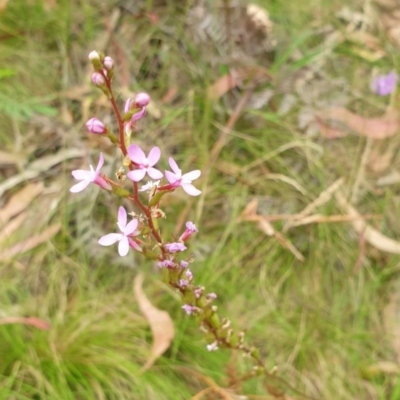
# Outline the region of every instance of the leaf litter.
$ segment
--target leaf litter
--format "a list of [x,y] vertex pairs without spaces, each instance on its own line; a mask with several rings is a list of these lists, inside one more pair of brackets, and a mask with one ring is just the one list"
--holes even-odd
[[140,273],[135,277],[134,284],[134,293],[140,309],[150,326],[153,338],[153,341],[150,356],[141,370],[143,372],[150,368],[154,363],[170,346],[175,334],[175,330],[172,319],[167,312],[158,309],[148,299],[143,290],[142,286],[144,279],[144,275]]

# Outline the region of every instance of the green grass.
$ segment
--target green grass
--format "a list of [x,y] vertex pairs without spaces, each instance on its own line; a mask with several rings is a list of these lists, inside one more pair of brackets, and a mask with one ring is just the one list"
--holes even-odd
[[[297,128],[297,117],[302,105],[301,101],[284,117],[275,112],[284,91],[282,84],[313,63],[320,50],[321,40],[312,30],[329,22],[343,30],[334,14],[345,1],[328,2],[320,0],[302,5],[282,1],[256,2],[268,9],[275,24],[278,46],[267,65],[255,56],[252,63],[275,72],[276,81],[261,85],[276,90],[272,104],[256,111],[246,107],[236,123],[212,170],[202,198],[191,200],[189,217],[195,219],[201,231],[189,246],[196,259],[192,269],[198,282],[219,295],[216,303],[220,311],[259,348],[269,368],[278,367],[277,374],[297,390],[317,399],[399,399],[398,376],[379,372],[371,377],[362,372],[382,361],[397,362],[390,337],[385,331],[382,315],[399,272],[399,257],[380,252],[367,244],[362,267],[353,271],[360,254],[359,240],[350,223],[319,223],[292,228],[284,234],[306,258],[301,263],[274,238],[266,236],[251,222],[237,222],[242,211],[252,199],[258,198],[260,214],[297,214],[338,178],[346,178],[345,189],[351,191],[365,146],[365,139],[352,135],[334,141],[306,135]],[[182,313],[180,300],[161,280],[157,267],[139,257],[121,260],[113,248],[97,248],[96,240],[114,226],[114,213],[120,203],[108,194],[94,192],[73,196],[67,191],[71,184],[70,171],[80,163],[74,159],[42,176],[49,192],[32,203],[31,210],[47,209],[42,220],[63,224],[57,236],[39,247],[0,263],[0,316],[36,316],[52,324],[45,332],[22,324],[0,325],[0,399],[189,399],[214,382],[224,388],[251,368],[249,360],[224,350],[209,353],[196,323]],[[109,155],[108,163],[118,158],[106,143],[86,136],[83,117],[111,115],[110,109],[94,90],[68,97],[64,90],[88,88],[87,54],[95,47],[115,6],[110,2],[63,1],[47,11],[40,1],[13,0],[1,16],[0,68],[0,146],[7,152],[20,154],[23,160],[32,160],[67,147],[86,148],[95,160],[99,150]],[[215,103],[207,99],[207,87],[230,68],[243,66],[233,58],[221,56],[221,43],[197,44],[184,21],[192,2],[142,2],[131,9],[121,8],[121,19],[106,50],[119,61],[117,75],[128,77],[130,90],[148,90],[160,112],[160,119],[150,112],[137,137],[141,144],[161,146],[163,154],[173,154],[184,170],[208,167],[211,149],[244,91],[237,88]],[[384,99],[376,99],[368,90],[369,71],[375,66],[390,70],[400,62],[396,55],[371,63],[355,55],[347,41],[334,49],[323,69],[329,77],[344,77],[351,88],[364,95],[351,97],[348,107],[360,113],[379,115],[384,108]],[[172,315],[177,333],[171,348],[145,374],[140,371],[150,354],[152,338],[148,324],[140,312],[133,293],[133,279],[139,270],[145,273],[145,292],[154,305]],[[397,186],[374,187],[377,175],[367,170],[367,181],[356,207],[361,213],[382,215],[369,223],[394,239],[400,231],[397,211],[400,207]],[[175,224],[187,204],[184,196],[170,196],[162,207],[169,217],[161,225],[166,237],[174,231]],[[237,386],[237,394],[256,394],[267,399],[266,383],[259,377]],[[334,198],[315,211],[326,216],[342,213]],[[30,221],[13,235],[7,245],[35,232]],[[161,98],[174,86],[178,95],[172,104],[161,104]],[[1,180],[19,172],[20,166],[0,167]],[[158,14],[158,24],[149,23],[148,12]],[[292,55],[299,48],[305,56],[293,62]],[[382,32],[378,32],[387,49],[393,49]],[[273,222],[278,232],[283,230],[284,222]],[[123,77],[116,80],[117,92],[123,85]],[[17,189],[13,189],[0,200],[5,202]]]

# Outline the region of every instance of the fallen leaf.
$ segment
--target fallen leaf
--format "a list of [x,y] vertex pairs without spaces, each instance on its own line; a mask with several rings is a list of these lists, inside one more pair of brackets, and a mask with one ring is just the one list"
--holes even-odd
[[[362,234],[365,236],[365,240],[371,245],[380,250],[393,254],[400,254],[400,242],[394,240],[388,237],[369,225],[363,220],[360,218],[359,219],[355,219],[351,222],[353,227],[358,234]],[[350,216],[361,217],[361,215],[355,208],[350,205],[346,199],[343,194],[338,191],[335,193],[335,197],[338,203],[343,210],[345,212]]]
[[343,132],[343,136],[347,134],[349,130],[359,135],[379,140],[391,137],[400,129],[400,119],[398,111],[391,107],[384,116],[376,118],[367,118],[356,114],[344,108],[338,107],[321,112],[316,115],[318,122],[318,119],[322,120],[325,125],[330,125],[330,122],[338,123],[342,126],[335,127],[335,131],[329,134],[336,133],[339,131]]
[[166,311],[162,311],[153,306],[144,293],[142,287],[144,276],[141,272],[135,277],[134,284],[134,291],[137,302],[138,300],[139,307],[149,324],[152,332],[153,340],[152,348],[150,357],[142,368],[142,371],[149,369],[154,363],[169,347],[175,335],[174,326],[170,316]]
[[305,218],[312,214],[313,211],[318,207],[327,203],[331,199],[334,192],[338,190],[343,183],[344,182],[343,178],[340,178],[322,192],[320,193],[318,197],[304,208],[301,212],[296,215],[292,221],[288,221],[284,226],[283,231],[285,232],[292,226],[296,225],[296,222]]
[[242,86],[244,84],[247,86],[255,86],[262,83],[272,79],[271,75],[267,69],[260,67],[245,67],[236,69],[229,73],[221,77],[211,85],[208,89],[208,96],[210,99],[217,100],[229,91],[238,86]]
[[236,87],[238,83],[234,76],[230,73],[227,74],[221,77],[208,88],[208,97],[215,100],[219,99],[221,97],[229,91]]
[[23,253],[34,248],[43,243],[46,242],[56,234],[61,228],[61,224],[56,224],[49,227],[39,234],[35,236],[32,236],[8,249],[0,251],[0,258],[2,261],[7,260],[21,253]]
[[14,218],[8,223],[4,226],[4,227],[0,232],[0,243],[9,238],[12,234],[14,232],[26,221],[28,217],[27,213],[23,212]]
[[263,232],[268,236],[274,236],[282,246],[288,249],[298,260],[303,261],[305,260],[304,256],[300,253],[294,245],[280,232],[276,231],[272,225],[269,221],[267,216],[257,214],[257,209],[258,203],[257,199],[253,199],[245,208],[238,219],[238,222],[242,221],[257,222],[259,229]]
[[388,174],[378,179],[376,183],[379,186],[383,186],[396,184],[400,182],[400,173],[397,171],[393,171]]
[[39,176],[43,172],[48,171],[52,167],[57,164],[68,159],[81,157],[85,155],[85,151],[83,149],[69,148],[71,149],[62,150],[55,154],[44,157],[33,162],[25,167],[24,171],[7,179],[0,184],[0,199],[6,191],[23,182],[27,180]]
[[0,319],[0,325],[11,324],[23,324],[32,326],[38,329],[45,330],[49,329],[51,327],[50,324],[38,318],[34,317],[6,317]]
[[393,146],[389,146],[384,152],[379,151],[379,149],[373,149],[369,156],[368,165],[370,169],[374,172],[382,172],[386,170],[392,163],[393,158],[395,153],[397,149]]
[[8,221],[15,216],[20,213],[28,207],[34,198],[38,196],[44,189],[44,184],[40,182],[35,184],[29,184],[12,196],[6,204],[0,211],[0,226],[6,225]]
[[0,14],[4,13],[7,7],[8,0],[0,0]]

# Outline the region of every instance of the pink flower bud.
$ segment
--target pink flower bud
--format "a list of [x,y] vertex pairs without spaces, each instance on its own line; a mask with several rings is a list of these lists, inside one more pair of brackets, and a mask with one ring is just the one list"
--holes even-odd
[[107,132],[107,128],[106,127],[99,119],[95,118],[91,118],[91,119],[87,121],[86,126],[89,132],[96,134],[103,134]]
[[101,86],[105,84],[105,80],[103,76],[103,75],[98,72],[94,72],[91,77],[91,80],[93,84],[97,86]]
[[145,107],[149,104],[150,100],[150,96],[146,93],[142,92],[136,95],[134,101],[136,106],[139,107]]
[[125,104],[124,108],[124,112],[125,114],[129,112],[131,105],[131,100],[129,97]]
[[112,58],[108,56],[106,56],[103,61],[104,68],[107,70],[112,70],[114,65],[114,62]]
[[164,246],[165,250],[169,252],[170,253],[174,253],[183,251],[187,249],[185,245],[182,243],[174,242],[176,243],[166,243]]
[[99,60],[100,60],[100,56],[98,52],[97,51],[93,51],[89,53],[88,57],[90,61]]
[[189,239],[192,234],[198,232],[198,230],[193,222],[188,221],[186,224],[186,229],[179,239],[179,241],[183,241],[184,242]]

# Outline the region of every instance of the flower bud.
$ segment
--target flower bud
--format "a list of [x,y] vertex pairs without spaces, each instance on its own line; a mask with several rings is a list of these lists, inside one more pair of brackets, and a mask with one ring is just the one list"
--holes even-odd
[[131,107],[131,100],[132,99],[128,98],[125,104],[124,108],[124,112],[125,114],[128,113]]
[[91,77],[91,80],[93,84],[97,86],[101,86],[105,85],[105,79],[102,74],[101,74],[98,72],[94,72]]
[[100,61],[100,55],[97,51],[93,51],[91,52],[90,52],[88,56],[89,60],[93,62],[94,61]]
[[194,223],[190,221],[189,220],[186,224],[186,229],[182,235],[180,236],[179,241],[186,242],[184,241],[188,240],[193,233],[197,233],[198,231],[198,230]]
[[107,128],[106,127],[99,119],[95,118],[91,118],[91,119],[87,121],[86,126],[89,132],[96,134],[103,134],[107,132]]
[[134,100],[136,107],[145,107],[149,104],[150,100],[150,96],[146,93],[142,92],[136,95]]
[[107,56],[106,56],[103,61],[104,68],[109,71],[113,69],[114,63],[113,59],[111,57]]

